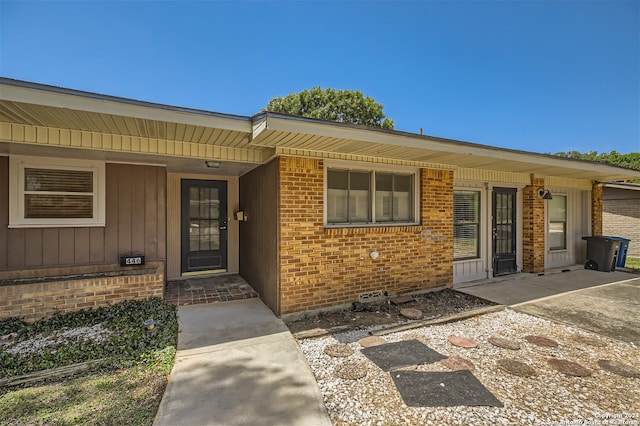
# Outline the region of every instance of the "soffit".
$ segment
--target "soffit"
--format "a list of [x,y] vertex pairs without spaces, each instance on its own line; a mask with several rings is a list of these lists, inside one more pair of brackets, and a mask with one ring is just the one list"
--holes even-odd
[[546,155],[489,147],[480,145],[400,132],[381,131],[344,126],[280,116],[273,117],[269,113],[255,119],[252,144],[260,147],[298,149],[323,153],[340,153],[391,159],[438,164],[443,166],[481,169],[506,172],[527,173],[542,176],[554,176],[567,178],[606,181],[640,178],[640,172],[596,163],[565,159]]

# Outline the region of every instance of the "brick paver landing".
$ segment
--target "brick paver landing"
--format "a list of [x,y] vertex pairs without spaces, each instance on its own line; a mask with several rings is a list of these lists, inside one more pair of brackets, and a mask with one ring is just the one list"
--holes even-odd
[[168,281],[166,285],[165,302],[179,306],[238,300],[258,297],[258,293],[239,275],[226,275],[215,277],[196,277],[185,280]]

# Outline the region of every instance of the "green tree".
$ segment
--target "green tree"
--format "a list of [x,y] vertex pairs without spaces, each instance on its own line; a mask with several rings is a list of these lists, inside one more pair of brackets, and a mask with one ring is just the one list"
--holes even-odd
[[622,167],[636,170],[640,170],[640,153],[636,152],[625,154],[621,154],[615,151],[599,153],[597,151],[593,151],[586,153],[581,153],[577,151],[570,151],[568,152],[560,152],[553,155],[561,156],[561,157],[585,160],[600,162]]
[[376,102],[373,98],[364,96],[361,91],[351,90],[322,89],[319,87],[315,87],[309,90],[304,90],[298,93],[292,93],[284,97],[271,98],[264,110],[271,112],[282,113],[311,118],[385,128],[394,129],[394,122],[383,113],[383,105]]

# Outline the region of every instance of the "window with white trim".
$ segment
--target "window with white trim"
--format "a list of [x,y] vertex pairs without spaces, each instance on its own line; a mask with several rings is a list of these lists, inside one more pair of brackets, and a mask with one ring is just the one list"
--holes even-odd
[[454,190],[454,260],[459,260],[472,259],[480,257],[480,192],[472,190]]
[[548,227],[548,232],[549,250],[565,250],[567,247],[566,240],[567,218],[567,197],[564,195],[560,195],[552,194],[553,198],[548,201],[548,216],[549,220]]
[[402,224],[415,223],[415,192],[414,188],[415,174],[408,174],[369,170],[352,170],[327,168],[327,180],[326,209],[328,225],[394,224]]
[[51,158],[10,156],[10,227],[54,227],[77,226],[105,226],[105,205],[104,200],[105,178],[105,164],[99,161],[75,160]]

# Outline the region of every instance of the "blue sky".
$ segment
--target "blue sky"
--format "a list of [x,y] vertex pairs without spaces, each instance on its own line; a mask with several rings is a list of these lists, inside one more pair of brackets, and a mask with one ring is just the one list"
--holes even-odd
[[535,152],[596,151],[640,152],[640,1],[321,1],[227,1],[12,1],[0,0],[0,76],[142,100],[240,115],[252,115],[264,107],[270,98],[316,86],[359,90],[383,104],[385,113],[395,121],[396,129],[435,136]]

